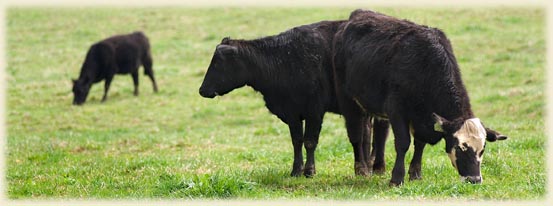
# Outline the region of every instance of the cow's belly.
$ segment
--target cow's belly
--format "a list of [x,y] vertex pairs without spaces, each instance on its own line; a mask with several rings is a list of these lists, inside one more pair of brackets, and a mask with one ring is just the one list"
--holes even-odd
[[119,74],[127,74],[135,72],[138,70],[139,64],[135,63],[125,62],[121,62],[119,63],[118,64],[118,68],[116,73]]
[[290,99],[286,98],[281,98],[277,101],[270,101],[271,99],[264,98],[266,105],[267,109],[273,114],[277,116],[283,122],[288,124],[291,119],[300,120],[304,120],[310,117],[314,117],[321,116],[325,111],[323,102],[313,103],[315,104],[309,104],[308,102],[302,103],[293,103]]

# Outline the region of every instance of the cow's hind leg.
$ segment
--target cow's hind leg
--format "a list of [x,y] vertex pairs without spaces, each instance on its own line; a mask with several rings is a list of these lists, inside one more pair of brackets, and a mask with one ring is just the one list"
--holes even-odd
[[345,118],[347,131],[350,142],[352,145],[354,153],[354,170],[356,175],[360,175],[365,176],[370,175],[370,172],[365,160],[363,148],[363,137],[362,139],[364,123],[365,122],[361,116],[351,116]]
[[373,142],[372,146],[373,150],[371,152],[371,158],[373,161],[373,172],[376,174],[385,174],[385,162],[384,158],[385,150],[385,145],[388,134],[389,128],[389,121],[377,118],[374,118],[373,129]]
[[363,119],[363,126],[364,124],[362,136],[363,136],[362,144],[363,158],[365,160],[365,164],[367,165],[369,172],[371,172],[373,167],[374,161],[370,156],[371,148],[370,150],[371,144],[372,124],[371,118],[367,117]]
[[153,88],[154,92],[158,92],[158,89],[156,81],[155,81],[153,69],[152,67],[153,63],[151,56],[152,55],[148,52],[145,56],[143,60],[144,72],[151,80],[153,85]]
[[138,96],[139,92],[139,81],[138,77],[139,79],[138,71],[134,71],[136,72],[132,72],[131,75],[133,80],[134,86],[134,95],[137,96]]
[[315,152],[318,142],[323,116],[307,119],[306,118],[305,125],[304,144],[306,151],[306,156],[307,154],[306,161],[304,171],[304,175],[307,177],[311,177],[316,174],[315,161]]
[[303,172],[303,157],[302,153],[303,139],[303,124],[301,120],[295,120],[297,121],[292,121],[288,122],[291,137],[294,150],[294,158],[291,176],[300,177]]
[[112,73],[111,75],[109,75],[105,78],[104,93],[103,97],[101,101],[104,102],[107,100],[107,94],[109,90],[110,86],[110,85],[114,76]]
[[367,118],[361,113],[363,113],[357,104],[351,100],[341,98],[339,104],[340,102],[340,108],[345,119],[347,132],[349,140],[352,145],[354,154],[354,170],[356,175],[360,175],[365,176],[370,175],[371,172],[366,163],[364,149],[368,149],[371,147],[364,148],[363,145],[364,144],[363,135],[365,129]]
[[414,154],[410,164],[409,171],[408,170],[410,180],[415,180],[422,179],[421,166],[422,157],[424,148],[426,144],[424,142],[418,141],[416,138],[414,141]]

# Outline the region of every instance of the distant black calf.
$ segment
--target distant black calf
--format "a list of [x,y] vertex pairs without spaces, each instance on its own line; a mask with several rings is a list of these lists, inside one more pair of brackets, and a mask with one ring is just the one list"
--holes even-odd
[[115,74],[131,74],[134,82],[134,95],[138,95],[138,67],[143,64],[145,70],[144,73],[149,76],[153,84],[154,92],[158,91],[152,68],[152,61],[149,42],[147,37],[141,32],[135,32],[127,35],[117,35],[103,40],[92,45],[88,51],[84,62],[82,66],[80,75],[78,79],[73,81],[74,105],[81,105],[86,101],[91,85],[105,79],[105,86],[102,101],[107,100],[107,94],[112,80]]

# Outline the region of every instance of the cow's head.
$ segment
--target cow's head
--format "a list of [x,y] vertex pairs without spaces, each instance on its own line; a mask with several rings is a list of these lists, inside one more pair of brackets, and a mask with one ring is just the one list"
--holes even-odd
[[507,137],[485,127],[478,118],[474,118],[463,120],[454,120],[450,121],[436,114],[432,114],[436,122],[435,126],[435,130],[443,133],[446,143],[446,151],[453,165],[457,169],[462,181],[467,181],[473,183],[482,183],[482,178],[480,168],[485,148],[486,140],[492,142],[499,140],[505,140]]
[[77,80],[72,80],[73,82],[73,86],[72,91],[74,95],[73,105],[81,105],[85,102],[89,92],[91,84],[89,84],[83,79],[79,79]]
[[222,40],[221,44],[217,45],[210,64],[199,91],[200,95],[207,98],[212,98],[218,95],[221,96],[235,89],[246,85],[249,74],[246,68],[245,63],[239,54],[239,47],[229,44],[229,38],[227,37]]

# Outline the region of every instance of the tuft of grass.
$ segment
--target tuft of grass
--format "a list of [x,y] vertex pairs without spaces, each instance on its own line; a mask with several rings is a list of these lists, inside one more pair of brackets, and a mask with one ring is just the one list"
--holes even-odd
[[251,182],[233,177],[216,173],[212,175],[211,174],[195,175],[191,177],[178,177],[178,175],[169,175],[165,174],[160,176],[158,185],[154,194],[156,196],[165,197],[167,196],[177,198],[215,198],[219,199],[224,198],[229,198],[234,196],[240,192],[245,192],[253,190],[256,184],[255,182]]
[[[386,150],[386,174],[367,177],[354,176],[352,151],[341,117],[332,113],[325,116],[316,156],[317,174],[314,178],[289,178],[293,155],[288,128],[265,108],[261,95],[248,88],[240,88],[222,97],[205,99],[198,95],[198,90],[216,45],[225,37],[248,39],[277,34],[295,26],[326,20],[346,19],[354,8],[111,8],[11,8],[7,9],[7,147],[6,166],[7,196],[11,199],[50,199],[54,198],[107,199],[163,198],[176,199],[259,199],[358,200],[452,200],[460,202],[470,200],[544,200],[546,186],[544,117],[545,65],[545,10],[540,8],[397,8],[380,7],[371,9],[400,18],[442,29],[451,41],[476,115],[488,126],[509,136],[509,140],[487,144],[482,167],[484,184],[474,185],[461,183],[444,150],[444,143],[426,147],[422,165],[423,180],[406,182],[402,187],[388,188],[395,156],[393,141],[388,139]],[[86,104],[80,107],[72,106],[71,79],[77,76],[88,47],[94,42],[114,34],[136,31],[143,30],[151,40],[155,74],[161,91],[153,94],[150,80],[140,75],[140,96],[133,97],[131,76],[116,76],[110,89],[108,102],[100,103],[103,90],[102,83],[93,86]],[[407,160],[413,156],[408,151]]]

